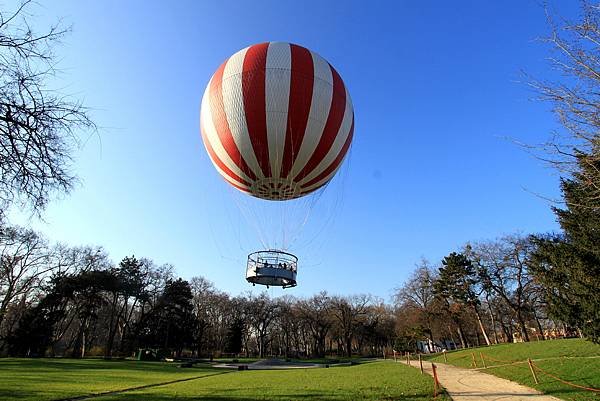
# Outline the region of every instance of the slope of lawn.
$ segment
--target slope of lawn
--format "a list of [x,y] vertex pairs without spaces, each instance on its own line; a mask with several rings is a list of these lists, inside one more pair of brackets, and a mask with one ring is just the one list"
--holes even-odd
[[78,360],[68,359],[19,359],[8,358],[0,360],[0,400],[37,400],[44,401],[134,387],[149,384],[169,381],[215,373],[214,369],[200,368],[191,368],[181,369],[175,364],[152,362],[122,361],[109,361],[89,359]]
[[[483,368],[482,355],[485,360],[486,366],[485,372],[517,382],[565,400],[581,401],[600,398],[600,393],[588,391],[565,384],[554,378],[543,373],[541,369],[559,378],[582,386],[600,389],[600,346],[581,339],[565,339],[523,343],[494,345],[490,347],[483,347],[451,352],[447,353],[448,364],[466,368],[472,368],[474,354],[478,368]],[[539,385],[535,383],[527,362],[527,358],[531,358],[533,363],[540,369],[536,369]],[[428,359],[435,362],[444,363],[444,355],[438,355]]]
[[[171,401],[198,400],[231,401],[270,400],[278,401],[289,400],[319,400],[330,401],[353,400],[431,400],[433,396],[433,380],[429,375],[421,375],[417,369],[388,361],[383,361],[343,367],[260,371],[236,371],[212,377],[97,398],[97,401]],[[442,400],[450,400],[444,396],[437,397]]]

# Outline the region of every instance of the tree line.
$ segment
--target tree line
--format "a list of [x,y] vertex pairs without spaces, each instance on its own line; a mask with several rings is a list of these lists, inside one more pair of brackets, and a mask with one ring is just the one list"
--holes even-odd
[[322,292],[306,299],[289,296],[271,298],[266,293],[232,296],[217,289],[204,277],[193,277],[189,281],[176,277],[172,265],[157,265],[148,258],[126,257],[117,264],[112,264],[102,248],[51,246],[33,231],[16,227],[2,227],[0,239],[2,243],[2,273],[0,277],[0,353],[4,355],[31,356],[68,356],[72,357],[97,356],[130,356],[140,349],[159,349],[164,355],[206,357],[224,354],[303,356],[322,356],[335,349],[337,353],[348,355],[355,353],[380,354],[390,345],[394,335],[394,309],[370,295],[335,296]]
[[[169,356],[208,357],[229,354],[250,356],[321,357],[328,355],[349,355],[380,356],[393,350],[432,352],[459,347],[489,345],[502,342],[542,340],[559,336],[594,336],[585,317],[577,323],[570,315],[557,313],[557,308],[567,308],[563,301],[552,299],[553,290],[543,284],[539,261],[546,253],[546,237],[514,235],[488,241],[467,244],[458,251],[451,252],[436,265],[423,260],[404,283],[394,291],[393,301],[387,302],[368,294],[334,295],[322,292],[307,298],[288,296],[273,298],[264,293],[258,295],[250,293],[233,296],[216,288],[204,277],[194,277],[188,280],[177,277],[173,265],[158,265],[148,258],[125,257],[116,265],[101,247],[72,247],[51,244],[37,232],[4,223],[0,228],[0,355],[27,356],[113,357],[132,356],[141,349],[152,349]],[[578,314],[586,301],[578,300]]]

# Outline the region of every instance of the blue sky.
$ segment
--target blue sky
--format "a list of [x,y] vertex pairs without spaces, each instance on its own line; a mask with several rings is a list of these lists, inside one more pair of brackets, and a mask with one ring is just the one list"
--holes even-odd
[[[401,284],[422,256],[435,262],[467,241],[487,239],[513,232],[533,233],[558,229],[545,197],[559,198],[557,175],[506,138],[532,143],[542,142],[557,125],[548,105],[530,101],[534,94],[520,81],[522,69],[540,78],[553,77],[546,60],[550,51],[536,39],[548,32],[543,8],[538,1],[515,0],[502,2],[372,1],[352,2],[330,1],[183,1],[179,2],[137,1],[54,1],[32,9],[38,27],[61,18],[74,29],[57,51],[61,59],[59,85],[67,92],[84,99],[101,129],[77,152],[74,167],[82,182],[73,193],[52,203],[41,221],[14,214],[14,221],[33,225],[53,240],[76,245],[104,245],[115,262],[130,254],[152,258],[158,263],[172,263],[183,278],[202,275],[233,295],[253,288],[243,280],[246,254],[261,247],[262,236],[281,240],[280,221],[285,215],[286,241],[296,238],[289,248],[300,257],[299,286],[284,292],[303,296],[322,290],[340,294],[368,292],[388,300],[393,288]],[[199,105],[204,88],[217,66],[232,53],[253,43],[278,40],[298,43],[324,56],[340,73],[352,95],[356,119],[354,144],[341,172],[311,208],[311,199],[286,206],[254,201],[234,191],[218,176],[205,152],[199,133]],[[578,16],[577,1],[552,2],[551,10],[567,17]],[[271,289],[274,296],[283,290]]]

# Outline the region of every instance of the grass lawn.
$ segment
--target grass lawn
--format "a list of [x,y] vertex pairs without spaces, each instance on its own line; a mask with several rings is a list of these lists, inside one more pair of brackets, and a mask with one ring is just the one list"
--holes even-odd
[[[476,361],[479,368],[483,366],[480,357],[482,352],[488,368],[482,371],[514,381],[539,390],[545,393],[567,400],[583,401],[600,399],[600,394],[568,386],[538,371],[539,384],[535,384],[526,360],[530,357],[538,367],[564,380],[580,385],[595,388],[600,388],[600,346],[581,339],[566,339],[525,343],[509,344],[504,344],[451,352],[447,354],[448,363],[457,366],[468,368],[472,367],[472,352],[476,357]],[[443,364],[444,358],[442,354],[429,359]],[[511,364],[513,362],[524,362]]]
[[417,369],[400,364],[387,361],[380,361],[353,366],[316,369],[307,369],[264,371],[243,371],[192,381],[126,393],[97,399],[99,401],[115,401],[128,400],[137,401],[198,400],[227,401],[272,400],[323,400],[327,401],[350,400],[432,400],[433,382],[430,376],[422,376]]
[[168,363],[125,361],[109,361],[89,359],[78,360],[68,359],[19,359],[7,358],[0,360],[0,400],[51,400],[100,392],[109,391],[215,373],[213,369],[193,368],[179,369],[176,364]]
[[[188,377],[207,375],[199,379],[94,398],[99,401],[133,400],[139,401],[204,400],[232,401],[263,400],[409,400],[432,400],[433,380],[427,375],[421,375],[417,369],[389,361],[369,362],[360,365],[328,368],[261,371],[228,371],[204,368],[179,369],[169,364],[145,362],[111,362],[87,360],[37,360],[9,359],[0,361],[0,400],[48,400],[168,381]],[[443,396],[437,399],[450,400]]]

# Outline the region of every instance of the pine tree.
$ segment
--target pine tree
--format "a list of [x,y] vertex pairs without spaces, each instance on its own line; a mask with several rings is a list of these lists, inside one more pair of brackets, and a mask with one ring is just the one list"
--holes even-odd
[[489,338],[482,322],[478,307],[480,303],[475,288],[478,281],[475,268],[471,261],[462,253],[452,252],[442,260],[442,265],[439,269],[439,276],[434,285],[434,290],[437,295],[443,299],[452,319],[456,323],[461,344],[464,348],[466,343],[459,317],[455,306],[463,306],[473,311],[479,323],[480,329],[487,344],[490,345]]
[[595,342],[600,342],[600,198],[597,194],[595,184],[600,183],[600,162],[598,157],[600,149],[596,149],[592,154],[578,154],[579,170],[570,178],[562,178],[561,188],[565,203],[565,208],[553,208],[563,231],[562,234],[533,238],[537,248],[531,259],[531,269],[537,279],[544,287],[550,316],[580,330],[582,334]]

